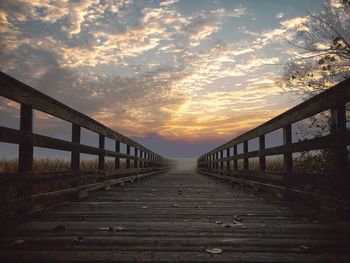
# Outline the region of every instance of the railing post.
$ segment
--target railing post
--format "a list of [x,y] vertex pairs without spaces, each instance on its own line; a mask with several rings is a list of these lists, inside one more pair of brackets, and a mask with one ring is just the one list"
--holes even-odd
[[[234,159],[234,170],[238,170],[238,160],[236,159]],[[233,148],[233,155],[236,156],[237,156],[237,145],[234,145]]]
[[[293,185],[293,160],[292,153],[290,152],[284,154],[284,167],[286,174],[284,179],[285,183],[285,186],[290,187]],[[290,124],[283,127],[283,143],[284,145],[288,145],[292,143],[292,128]]]
[[223,150],[221,150],[220,153],[220,161],[221,159],[220,164],[220,171],[221,169],[220,173],[223,173],[224,167],[223,154]]
[[[229,173],[230,169],[230,160],[228,160],[226,161],[226,165],[227,175]],[[228,159],[230,156],[230,147],[226,149],[226,155]]]
[[143,151],[140,149],[139,165],[139,168],[143,168],[143,159],[142,161],[143,155]]
[[[105,170],[105,157],[104,153],[100,153],[99,155],[98,162],[98,170]],[[101,134],[99,134],[99,148],[100,150],[104,150],[105,148],[105,136]]]
[[215,154],[215,168],[217,171],[215,172],[218,172],[219,166],[219,162],[218,161],[219,157],[218,159],[219,155],[217,151]]
[[334,161],[334,168],[336,176],[337,183],[337,187],[340,195],[345,198],[350,199],[350,191],[349,193],[350,188],[349,161],[349,155],[345,141],[346,123],[346,106],[347,105],[343,104],[331,109],[331,133],[336,135],[337,140],[334,144],[334,147],[332,148]]
[[29,172],[33,170],[33,146],[31,142],[29,140],[28,135],[32,134],[33,130],[33,111],[31,107],[23,104],[21,104],[20,113],[20,131],[25,141],[22,141],[19,145],[19,157],[18,168],[19,172]]
[[[115,143],[115,152],[120,153],[120,141],[116,140]],[[115,169],[120,169],[120,159],[119,157],[115,157]]]
[[[243,144],[243,151],[245,154],[248,153],[248,141],[244,141]],[[244,158],[244,170],[248,170],[249,168],[249,158]]]
[[[264,156],[259,156],[259,170],[263,172],[266,170],[266,157]],[[259,151],[264,150],[265,148],[265,135],[261,135],[260,137],[259,135]]]
[[149,160],[150,156],[149,153],[146,153],[146,164],[148,169],[151,165],[150,164],[150,158]]
[[137,159],[138,155],[138,150],[135,146],[134,150],[135,150],[134,154],[136,158],[134,161],[134,168],[138,169],[138,157]]
[[[80,169],[80,153],[78,147],[71,152],[71,170],[75,170],[76,171]],[[81,133],[81,126],[74,123],[72,123],[72,142],[75,143],[79,143],[80,145]]]
[[[130,159],[131,158],[127,157],[126,162],[126,169],[130,169]],[[127,144],[126,147],[126,154],[129,155],[130,155],[130,145]]]

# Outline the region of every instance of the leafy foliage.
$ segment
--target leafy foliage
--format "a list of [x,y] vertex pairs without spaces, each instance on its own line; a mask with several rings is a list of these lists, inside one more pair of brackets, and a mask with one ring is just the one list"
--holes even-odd
[[304,22],[295,27],[294,38],[290,43],[295,51],[291,51],[295,56],[286,63],[282,77],[278,84],[287,92],[297,94],[303,98],[306,99],[324,90],[349,77],[350,77],[350,0],[326,0],[324,7],[324,11],[317,15],[308,13]]

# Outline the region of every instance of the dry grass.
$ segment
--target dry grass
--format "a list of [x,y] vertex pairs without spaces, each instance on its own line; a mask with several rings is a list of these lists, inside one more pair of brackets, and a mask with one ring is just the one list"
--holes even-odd
[[[52,159],[46,158],[44,159],[35,159],[33,165],[33,170],[37,172],[58,171],[66,171],[70,170],[70,161],[61,159]],[[0,159],[0,173],[14,173],[18,171],[18,159],[12,159],[10,160],[6,159]],[[97,170],[98,164],[97,159],[89,160],[84,160],[84,159],[80,161],[80,167],[82,171],[90,171]],[[105,170],[114,170],[114,160],[105,160]],[[125,168],[125,160],[120,160],[121,168]],[[131,162],[132,167],[133,162]]]
[[[283,158],[270,158],[272,159],[267,158],[266,161],[266,170],[269,171],[283,171],[284,169],[284,165]],[[259,170],[259,158],[250,158],[249,161],[249,170],[253,170],[255,171]],[[243,160],[238,160],[238,169],[243,169]],[[230,166],[232,170],[233,165],[233,161],[231,161]]]

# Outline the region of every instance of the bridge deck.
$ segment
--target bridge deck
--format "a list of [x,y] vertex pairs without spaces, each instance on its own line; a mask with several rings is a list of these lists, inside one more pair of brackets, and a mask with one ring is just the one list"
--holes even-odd
[[[6,237],[0,240],[0,262],[35,262],[48,261],[75,262],[79,261],[90,262],[213,262],[349,262],[350,254],[350,224],[343,221],[332,219],[295,205],[271,199],[267,196],[251,194],[240,187],[234,187],[204,176],[192,173],[170,173],[163,175],[158,175],[142,181],[120,187],[115,187],[105,192],[98,192],[81,201],[65,203],[62,207],[36,216],[21,224]],[[212,254],[206,251],[209,248],[222,248],[222,254]]]

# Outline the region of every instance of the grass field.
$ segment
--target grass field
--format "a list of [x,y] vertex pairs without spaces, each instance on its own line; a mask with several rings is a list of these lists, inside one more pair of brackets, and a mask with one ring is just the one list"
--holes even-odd
[[[35,159],[33,165],[33,170],[37,172],[58,171],[66,171],[70,170],[70,161],[61,159],[50,159]],[[0,173],[13,173],[17,172],[18,163],[18,159],[0,159]],[[97,170],[98,164],[97,158],[93,160],[81,160],[80,164],[81,170],[90,171]],[[108,170],[114,169],[114,160],[105,160],[105,169]],[[125,167],[125,161],[121,159],[121,168]],[[131,161],[131,166],[133,163]]]

